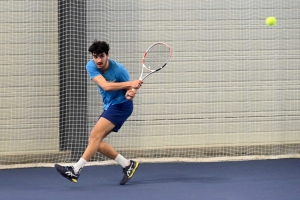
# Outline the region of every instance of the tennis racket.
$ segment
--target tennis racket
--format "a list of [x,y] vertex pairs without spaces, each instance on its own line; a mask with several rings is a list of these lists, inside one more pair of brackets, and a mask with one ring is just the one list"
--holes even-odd
[[[142,71],[139,80],[143,80],[150,75],[156,72],[157,72],[166,66],[172,56],[172,51],[170,47],[165,43],[161,42],[159,42],[152,44],[146,51],[142,59]],[[146,76],[143,74],[147,72]]]

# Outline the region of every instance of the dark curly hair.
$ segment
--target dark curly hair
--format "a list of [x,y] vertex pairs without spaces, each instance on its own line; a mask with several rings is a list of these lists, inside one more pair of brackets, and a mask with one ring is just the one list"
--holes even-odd
[[94,41],[90,47],[89,47],[88,51],[92,54],[94,54],[98,55],[104,53],[107,55],[108,55],[109,49],[109,44],[107,42],[103,41],[94,40]]

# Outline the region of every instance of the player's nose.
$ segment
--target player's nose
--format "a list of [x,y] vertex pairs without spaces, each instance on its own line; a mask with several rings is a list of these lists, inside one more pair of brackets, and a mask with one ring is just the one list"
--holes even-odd
[[97,62],[101,61],[101,59],[102,58],[98,57],[96,59]]

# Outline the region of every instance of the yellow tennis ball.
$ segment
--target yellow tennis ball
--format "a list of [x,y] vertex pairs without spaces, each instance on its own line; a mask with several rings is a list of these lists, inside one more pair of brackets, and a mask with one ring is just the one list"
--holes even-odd
[[275,17],[271,16],[267,18],[266,17],[265,23],[270,26],[272,26],[276,24],[277,20]]

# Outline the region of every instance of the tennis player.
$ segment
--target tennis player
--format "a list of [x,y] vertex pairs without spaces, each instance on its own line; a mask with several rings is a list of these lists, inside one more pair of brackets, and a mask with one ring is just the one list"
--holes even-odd
[[119,185],[124,185],[134,174],[139,165],[139,163],[135,161],[126,159],[120,154],[109,144],[103,141],[106,136],[112,132],[117,132],[121,128],[123,124],[131,114],[133,110],[133,104],[132,100],[135,96],[137,89],[140,88],[143,82],[140,80],[136,80],[130,81],[129,73],[124,66],[114,60],[109,59],[109,44],[104,41],[99,41],[95,40],[88,50],[92,55],[93,59],[88,62],[86,66],[86,69],[91,79],[96,83],[102,97],[104,105],[104,110],[99,119],[93,128],[90,134],[88,146],[82,156],[76,164],[72,166],[62,166],[56,163],[55,166],[56,170],[64,177],[71,181],[76,183],[79,177],[81,170],[97,151],[119,163],[123,168],[124,175]]

